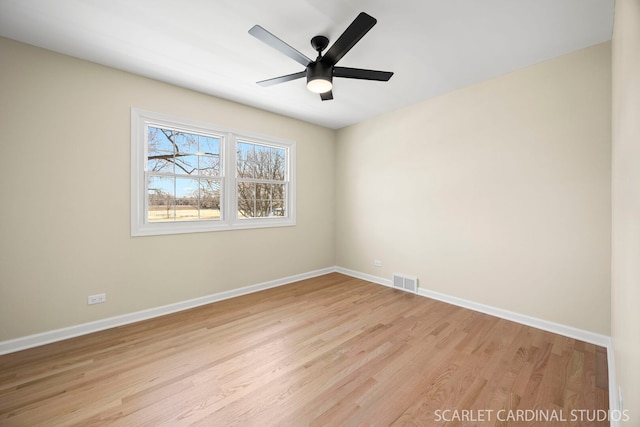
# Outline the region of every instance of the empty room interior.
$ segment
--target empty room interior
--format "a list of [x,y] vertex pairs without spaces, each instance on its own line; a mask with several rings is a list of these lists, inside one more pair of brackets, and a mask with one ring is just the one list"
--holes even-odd
[[469,425],[640,426],[640,0],[411,1],[401,0],[233,2],[0,0],[0,195],[0,426],[70,425]]

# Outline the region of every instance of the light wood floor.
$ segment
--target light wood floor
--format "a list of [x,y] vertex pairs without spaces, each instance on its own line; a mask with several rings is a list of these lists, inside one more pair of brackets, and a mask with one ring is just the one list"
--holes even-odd
[[0,357],[0,426],[118,425],[123,426],[196,425],[211,426],[353,426],[530,425],[589,426],[609,423],[570,422],[500,422],[497,414],[501,409],[501,419],[534,413],[538,421],[541,416],[570,418],[571,410],[608,410],[606,349],[336,273],[158,318]]

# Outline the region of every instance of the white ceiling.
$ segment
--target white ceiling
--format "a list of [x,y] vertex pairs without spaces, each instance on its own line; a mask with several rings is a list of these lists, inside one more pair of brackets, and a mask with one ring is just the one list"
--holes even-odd
[[[539,62],[611,39],[615,0],[216,0],[0,0],[0,35],[5,37],[195,90],[336,129],[484,80]],[[250,28],[257,23],[312,59],[316,54],[310,44],[311,37],[320,34],[328,37],[331,45],[362,10],[379,20],[377,24],[337,65],[395,72],[389,83],[337,78],[334,82],[334,100],[321,102],[318,95],[305,90],[305,78],[265,88],[255,85],[257,81],[304,70],[302,66],[248,34]]]

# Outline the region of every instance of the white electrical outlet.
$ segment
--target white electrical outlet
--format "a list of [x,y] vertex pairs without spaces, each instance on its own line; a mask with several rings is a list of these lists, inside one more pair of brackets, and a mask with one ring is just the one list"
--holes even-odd
[[88,305],[97,304],[106,302],[106,294],[104,293],[100,293],[102,294],[97,294],[88,296]]
[[373,265],[376,267],[382,267],[383,264],[381,260],[374,260]]

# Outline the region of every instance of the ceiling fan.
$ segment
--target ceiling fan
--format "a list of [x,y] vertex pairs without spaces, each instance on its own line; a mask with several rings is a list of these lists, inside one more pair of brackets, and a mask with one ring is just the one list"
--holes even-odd
[[322,51],[327,48],[329,41],[327,37],[318,35],[311,39],[311,45],[318,52],[318,56],[314,61],[272,34],[257,24],[248,31],[253,36],[306,67],[304,71],[257,82],[261,86],[269,86],[301,78],[306,76],[308,89],[313,92],[318,93],[323,101],[333,99],[332,89],[333,85],[332,81],[333,77],[381,81],[388,81],[394,73],[381,71],[336,66],[337,62],[377,23],[376,19],[365,13],[361,12],[323,56]]

